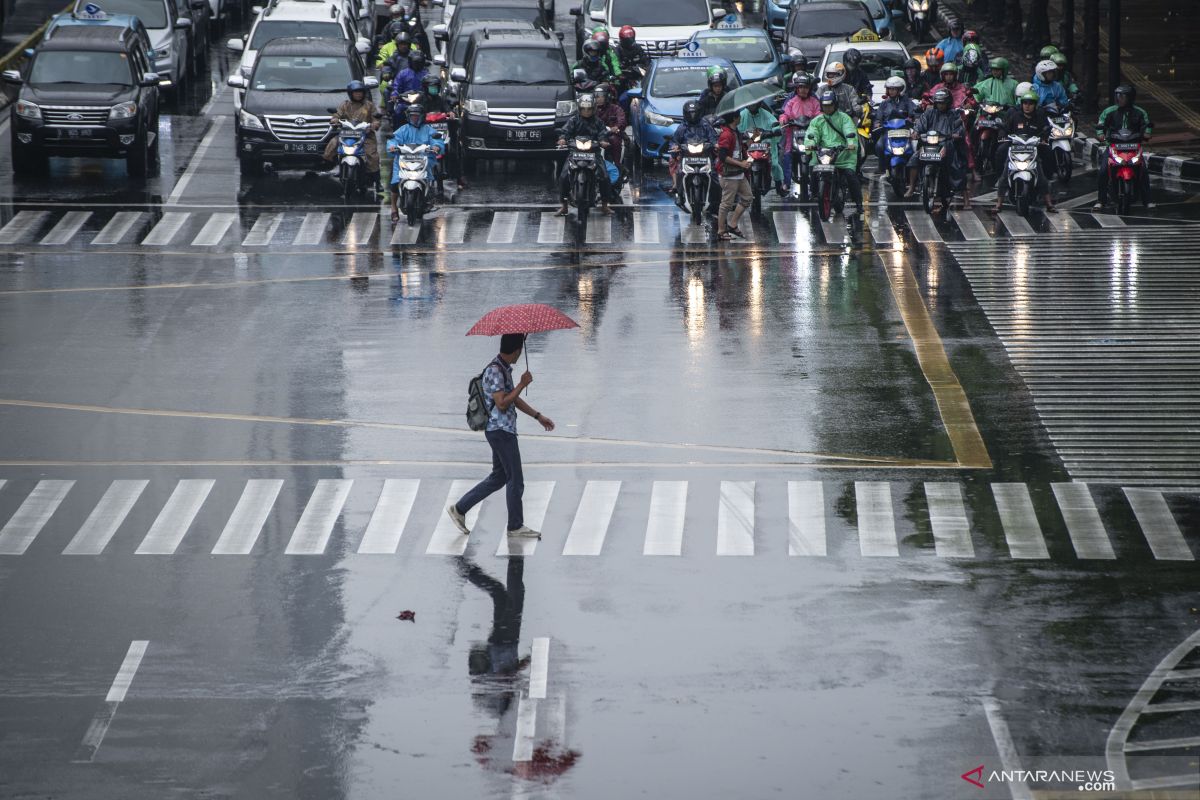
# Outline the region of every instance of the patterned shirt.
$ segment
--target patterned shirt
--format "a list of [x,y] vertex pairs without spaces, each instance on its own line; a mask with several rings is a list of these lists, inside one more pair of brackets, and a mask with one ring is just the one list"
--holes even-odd
[[511,367],[498,355],[484,371],[482,381],[486,405],[489,416],[485,431],[504,431],[516,435],[517,408],[515,403],[509,406],[507,410],[500,409],[493,401],[493,393],[502,391],[508,393],[514,389]]

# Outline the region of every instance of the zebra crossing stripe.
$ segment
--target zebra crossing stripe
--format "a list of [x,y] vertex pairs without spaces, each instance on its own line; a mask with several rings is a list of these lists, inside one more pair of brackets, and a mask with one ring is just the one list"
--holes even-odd
[[114,480],[101,499],[62,553],[69,555],[98,555],[102,553],[148,484],[148,480]]
[[21,243],[35,231],[41,227],[49,216],[49,211],[20,211],[0,230],[0,245],[9,245]]
[[295,246],[308,246],[317,245],[322,242],[327,227],[331,218],[331,213],[312,212],[306,214],[297,233],[291,243]]
[[771,214],[776,231],[777,241],[782,244],[795,244],[797,240],[798,221],[801,216],[799,212],[790,212],[776,211]]
[[543,244],[560,244],[564,241],[565,223],[565,218],[558,215],[554,212],[541,212],[540,217],[538,237],[537,242]]
[[688,481],[654,481],[652,489],[649,512],[643,550],[643,555],[681,556],[688,489]]
[[194,246],[214,246],[220,243],[236,219],[236,215],[232,213],[213,213],[190,244]]
[[140,223],[146,216],[145,212],[122,211],[115,214],[92,241],[92,245],[108,245],[119,244],[128,234],[135,224]]
[[634,244],[656,244],[660,243],[659,221],[657,213],[649,212],[635,212],[633,216],[634,230]]
[[41,480],[33,489],[0,532],[0,555],[22,555],[40,532],[59,506],[74,484],[74,480]]
[[492,225],[486,242],[494,244],[511,244],[514,240],[519,218],[519,212],[494,212]]
[[42,238],[38,244],[48,246],[60,246],[65,244],[73,238],[92,215],[91,211],[72,211],[67,213],[60,219],[46,236]]
[[953,483],[926,482],[924,485],[931,528],[934,538],[936,555],[942,557],[974,558],[975,554],[960,484]]
[[826,242],[832,244],[843,244],[846,240],[846,229],[844,223],[821,220],[821,226]]
[[1106,214],[1094,213],[1091,215],[1099,223],[1101,227],[1108,228],[1121,228],[1126,227],[1126,223],[1119,216]]
[[885,482],[873,482],[857,481],[855,485],[856,507],[860,548],[861,554],[866,557],[899,557],[898,545],[892,501],[890,484]]
[[253,479],[248,481],[238,502],[212,551],[213,555],[232,554],[249,554],[252,550],[283,486],[283,481],[275,479]]
[[606,244],[612,242],[612,217],[600,214],[594,217],[589,223],[587,234],[585,238],[585,243],[601,243]]
[[209,479],[181,479],[136,551],[136,554],[169,555],[173,554],[184,537],[216,481]]
[[823,557],[827,555],[823,486],[820,481],[788,481],[789,520],[789,556],[816,556]]
[[1044,538],[1027,488],[1024,484],[1014,483],[998,483],[991,486],[1011,557],[1022,559],[1047,559],[1049,556]]
[[1012,237],[1017,238],[1033,237],[1036,233],[1032,227],[1026,219],[1013,211],[1002,211],[998,216],[1007,229]]
[[[472,481],[459,479],[452,482],[445,504],[439,511],[434,531],[426,550],[426,555],[446,555],[457,556],[465,553],[468,537],[462,534],[450,519],[446,511],[449,505],[456,502],[470,489],[476,484]],[[469,530],[475,530],[480,512],[480,505],[477,505],[466,514],[466,524]]]
[[420,481],[413,479],[403,480],[389,479],[384,481],[383,487],[357,552],[361,554],[394,554],[398,548],[399,542],[415,501],[419,487]]
[[390,241],[390,246],[411,245],[416,243],[420,234],[423,222],[419,222],[415,225],[409,226],[403,217],[393,225],[392,235]]
[[267,213],[259,216],[256,220],[251,230],[244,239],[242,243],[245,247],[270,245],[284,218],[283,213]]
[[621,486],[621,481],[587,481],[563,550],[563,555],[582,555],[595,556],[600,554],[604,543]]
[[287,555],[319,555],[323,554],[333,529],[351,489],[354,480],[346,479],[320,479],[317,484],[295,528],[285,551]]
[[439,244],[462,244],[465,238],[467,218],[465,214],[458,213],[444,215],[442,218],[437,240]]
[[720,486],[717,537],[717,556],[754,556],[755,481],[722,481]]
[[1060,213],[1046,215],[1048,222],[1055,232],[1062,233],[1077,231],[1082,229],[1080,225],[1075,221],[1071,215],[1060,206]]
[[1194,556],[1183,537],[1177,524],[1161,492],[1147,489],[1125,488],[1123,490],[1155,558],[1161,560],[1194,560]]
[[182,228],[187,219],[191,216],[190,212],[165,212],[142,241],[142,246],[162,246],[169,245]]
[[[555,481],[533,481],[526,483],[523,499],[524,524],[531,529],[542,532],[547,511],[555,485]],[[500,537],[496,553],[497,557],[518,556],[532,556],[536,551],[538,540],[527,537],[509,537],[506,533]]]
[[905,218],[914,237],[919,243],[939,243],[943,241],[931,218],[923,211],[905,210]]
[[1052,488],[1077,555],[1080,559],[1115,559],[1115,553],[1087,484],[1083,483],[1053,483]]
[[704,244],[707,240],[707,232],[703,224],[693,224],[690,214],[681,210],[676,214],[679,222],[681,242],[685,244]]
[[975,212],[956,209],[951,213],[965,239],[969,241],[987,240],[993,238]]
[[350,224],[346,228],[343,234],[342,241],[343,246],[350,247],[365,246],[369,244],[379,220],[379,212],[357,212],[353,214]]

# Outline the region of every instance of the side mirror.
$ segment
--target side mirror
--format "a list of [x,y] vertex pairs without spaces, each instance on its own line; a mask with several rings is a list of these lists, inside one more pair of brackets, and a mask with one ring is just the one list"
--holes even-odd
[[378,77],[374,76],[365,76],[363,80],[365,86],[369,89],[377,88],[380,84]]
[[723,19],[728,13],[721,7],[711,7],[711,12],[713,20]]
[[255,5],[251,7],[252,14],[256,16],[260,15],[264,8],[260,5]]
[[578,6],[569,8],[569,15],[578,17],[582,15],[582,8]]
[[464,67],[456,67],[451,69],[450,76],[453,81],[462,82],[467,80],[467,73]]
[[564,40],[565,36],[564,32],[560,30],[556,30],[555,33],[557,38],[560,42]]
[[18,70],[5,70],[0,76],[5,83],[18,85],[24,82]]
[[175,28],[181,28],[186,29],[192,27],[192,20],[187,18],[181,17],[175,21]]
[[589,17],[592,21],[601,23],[605,22],[605,15],[603,10],[589,12]]
[[438,53],[433,56],[432,60],[434,64],[438,66],[445,67],[446,65],[446,58],[444,54]]
[[776,30],[772,29],[769,33],[770,38],[782,46],[784,42],[784,31],[780,30]]
[[240,89],[246,89],[246,79],[240,75],[230,75],[227,79],[227,85],[233,88]]
[[441,41],[445,41],[448,37],[448,26],[444,23],[438,23],[431,28],[435,39]]
[[139,84],[140,86],[146,88],[156,86],[160,83],[160,75],[156,72],[145,72]]
[[627,97],[632,98],[641,98],[643,94],[641,86],[636,86],[627,90]]
[[371,46],[368,40],[360,38],[356,42],[356,51],[361,55],[366,55],[370,52]]
[[27,58],[32,58],[35,54],[35,50],[32,48],[27,48],[22,51],[24,56]]
[[227,49],[233,52],[243,52],[245,48],[245,43],[239,38],[232,38],[227,41],[226,45]]

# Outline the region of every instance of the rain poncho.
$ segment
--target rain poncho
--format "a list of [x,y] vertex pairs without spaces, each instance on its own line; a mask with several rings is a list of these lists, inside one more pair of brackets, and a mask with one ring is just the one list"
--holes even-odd
[[1015,90],[1018,82],[1006,75],[1002,80],[990,77],[980,81],[974,87],[978,93],[978,100],[982,103],[995,103],[1007,106],[1012,106],[1016,104]]
[[[405,124],[396,130],[388,142],[388,149],[391,150],[392,146],[428,144],[440,153],[443,147],[442,141],[434,137],[435,130],[431,125],[423,124],[418,129],[409,124]],[[428,166],[428,179],[432,182],[434,175],[434,166],[437,153],[430,152],[427,156]],[[398,183],[399,178],[399,160],[393,152],[392,184]]]
[[[813,119],[821,114],[819,101],[812,94],[807,98],[802,99],[794,93],[784,105],[779,120],[781,124],[796,120],[802,117]],[[783,138],[783,148],[785,152],[790,152],[792,148],[792,135],[785,131]]]
[[[805,137],[806,146],[815,147],[850,148],[841,150],[835,162],[839,169],[855,170],[857,163],[858,144],[856,124],[848,115],[841,111],[835,111],[832,115],[820,114],[811,122]],[[812,157],[815,163],[817,154],[814,150]]]
[[1043,82],[1040,77],[1035,77],[1032,83],[1034,90],[1039,94],[1039,106],[1046,106],[1054,103],[1060,107],[1064,107],[1068,104],[1069,99],[1065,90],[1060,82],[1054,81],[1047,83]]
[[[764,131],[779,131],[778,121],[764,105],[753,115],[749,108],[741,110],[739,125],[741,131],[748,132],[754,129],[760,129]],[[783,181],[783,172],[780,160],[779,145],[779,138],[775,137],[770,140],[771,148],[771,172],[773,181],[777,183]]]

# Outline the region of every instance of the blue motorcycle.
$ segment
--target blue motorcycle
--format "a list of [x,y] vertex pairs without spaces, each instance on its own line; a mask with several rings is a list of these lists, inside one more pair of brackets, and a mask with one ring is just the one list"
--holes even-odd
[[894,118],[886,121],[881,134],[884,138],[883,147],[888,179],[896,198],[901,199],[906,190],[908,164],[913,152],[912,131],[909,119]]
[[370,122],[354,122],[346,120],[338,120],[338,139],[339,179],[341,184],[344,202],[349,204],[361,196],[367,195],[372,203],[378,202],[378,177],[369,172],[366,159],[366,137],[375,135]]

